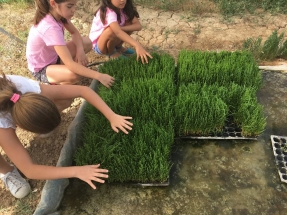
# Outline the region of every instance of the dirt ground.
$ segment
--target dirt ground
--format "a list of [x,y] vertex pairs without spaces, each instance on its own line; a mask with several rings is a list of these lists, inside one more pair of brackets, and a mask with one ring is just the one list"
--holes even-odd
[[[216,50],[214,51],[227,50],[232,51],[240,49],[244,40],[251,37],[257,37],[261,36],[264,40],[268,38],[274,30],[279,30],[280,33],[286,30],[286,15],[273,15],[265,13],[259,11],[256,15],[245,15],[241,17],[234,17],[227,19],[216,13],[207,13],[199,15],[194,15],[183,13],[177,13],[153,10],[142,6],[137,6],[141,18],[140,20],[143,26],[142,30],[132,35],[137,40],[146,48],[150,51],[165,51],[176,57],[181,49]],[[25,47],[26,39],[33,17],[35,11],[34,7],[23,8],[12,6],[2,5],[0,16],[0,27],[6,31],[0,31],[0,70],[2,70],[7,74],[17,74],[32,78],[28,70],[25,55]],[[62,124],[54,131],[52,135],[46,138],[41,138],[35,134],[17,129],[17,135],[31,156],[35,163],[49,165],[56,165],[62,146],[65,141],[69,125],[75,116],[79,107],[82,103],[82,99],[76,99],[70,108],[66,109],[62,114]],[[28,179],[33,191],[30,195],[22,200],[17,200],[5,189],[3,184],[0,182],[0,214],[32,214],[36,207],[40,199],[41,191],[44,185],[45,181],[33,180]],[[94,10],[98,6],[94,3],[88,3],[84,1],[79,1],[77,12],[72,21],[83,35],[88,35],[90,28]],[[90,62],[102,61],[106,59],[91,52],[88,55]],[[261,62],[260,65],[274,65],[286,63],[285,60],[279,60],[272,62]],[[91,80],[85,79],[79,84],[89,85]],[[5,153],[0,149],[2,155],[6,158]],[[17,41],[13,36],[18,37]]]

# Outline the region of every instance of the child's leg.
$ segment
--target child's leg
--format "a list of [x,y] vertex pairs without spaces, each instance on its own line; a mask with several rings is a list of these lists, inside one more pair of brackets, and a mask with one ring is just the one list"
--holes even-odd
[[108,55],[110,55],[111,58],[115,58],[120,56],[120,54],[116,52],[115,53],[115,48],[121,41],[108,26],[103,32],[100,37],[98,41],[97,42],[98,47],[101,53]]
[[80,81],[82,77],[72,72],[64,65],[60,65],[56,64],[57,65],[50,65],[46,67],[46,76],[48,80],[49,83],[56,84],[74,84]]
[[13,169],[12,165],[11,167],[10,164],[5,161],[4,159],[0,154],[0,174],[5,174],[12,171]]
[[[124,42],[120,40],[120,41],[116,46],[116,50],[122,53],[123,53],[127,52],[128,48],[123,47],[123,44]],[[130,35],[134,32],[125,32]],[[130,54],[135,54],[133,53],[132,53]]]
[[[89,53],[87,52],[91,51],[92,47],[92,43],[90,39],[87,37],[82,37],[83,46],[85,53]],[[66,43],[67,46],[74,60],[77,51],[76,46],[73,41],[70,41]]]
[[[82,77],[70,71],[65,65],[60,64],[56,64],[54,65],[49,65],[44,72],[47,77],[49,83],[56,84],[74,84],[80,81]],[[88,53],[92,48],[92,44],[91,40],[87,37],[82,37],[83,46],[85,53]],[[77,51],[76,46],[73,41],[70,41],[66,43],[67,47],[69,50],[73,59],[75,58],[76,54]]]
[[[116,49],[121,52],[123,53],[127,51],[127,48],[126,48],[122,46],[124,42],[122,41],[121,41],[116,45]],[[134,32],[132,31],[125,31],[125,34],[126,32],[129,36],[130,35]],[[124,26],[132,25],[131,24],[131,22],[126,22]]]
[[17,169],[6,162],[0,154],[0,179],[4,182],[5,186],[9,189],[12,195],[17,198],[22,198],[26,196],[31,192],[31,188],[29,184],[19,173]]

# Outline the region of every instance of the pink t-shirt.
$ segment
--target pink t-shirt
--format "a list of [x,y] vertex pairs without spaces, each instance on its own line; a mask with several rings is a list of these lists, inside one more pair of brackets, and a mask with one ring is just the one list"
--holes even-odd
[[[100,18],[100,11],[98,11],[96,15],[93,19],[91,30],[89,36],[89,37],[91,40],[94,48],[98,40],[104,29],[114,22],[118,22],[117,19],[117,14],[111,9],[107,7],[106,16],[106,20],[105,18],[106,23],[104,25],[102,22]],[[120,10],[120,15],[121,21],[118,25],[123,26],[125,23],[127,18],[125,14],[124,14],[122,10]]]
[[37,25],[33,25],[30,30],[27,42],[26,55],[28,63],[28,67],[30,71],[34,72],[38,72],[40,70],[44,67],[50,64],[54,64],[57,62],[58,56],[53,46],[66,45],[64,37],[64,30],[62,21],[58,22],[48,13]]

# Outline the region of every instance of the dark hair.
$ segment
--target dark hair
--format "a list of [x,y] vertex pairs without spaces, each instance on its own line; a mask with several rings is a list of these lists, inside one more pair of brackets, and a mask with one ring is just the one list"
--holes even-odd
[[[43,134],[48,133],[53,130],[59,125],[61,121],[61,117],[59,111],[56,106],[51,100],[44,96],[36,93],[28,93],[22,94],[12,82],[7,78],[3,72],[0,72],[0,112],[10,113],[15,123],[20,127],[31,132]],[[14,93],[19,94],[21,98],[15,103],[10,100]]]
[[[96,16],[97,12],[100,11],[100,17],[103,24],[107,23],[106,22],[106,15],[107,7],[113,10],[117,15],[117,19],[120,24],[120,9],[116,8],[111,2],[111,0],[102,0],[101,3],[101,5],[94,15]],[[135,6],[134,5],[133,0],[127,0],[124,8],[123,9],[123,13],[128,17],[127,21],[130,22],[132,21],[134,17],[135,17],[139,18],[139,14],[137,11]]]
[[[35,0],[36,8],[36,12],[33,20],[33,24],[35,25],[39,24],[40,21],[48,14],[50,9],[50,5],[49,0]],[[66,0],[53,0],[58,4],[68,1]],[[61,18],[61,20],[63,23],[67,23],[67,20],[65,18]]]

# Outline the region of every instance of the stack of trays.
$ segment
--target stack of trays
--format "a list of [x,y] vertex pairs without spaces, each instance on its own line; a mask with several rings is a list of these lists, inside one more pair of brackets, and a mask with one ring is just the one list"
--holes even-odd
[[287,183],[287,137],[271,135],[271,138],[273,151],[275,158],[276,163],[278,167],[278,171],[280,176],[281,181]]

